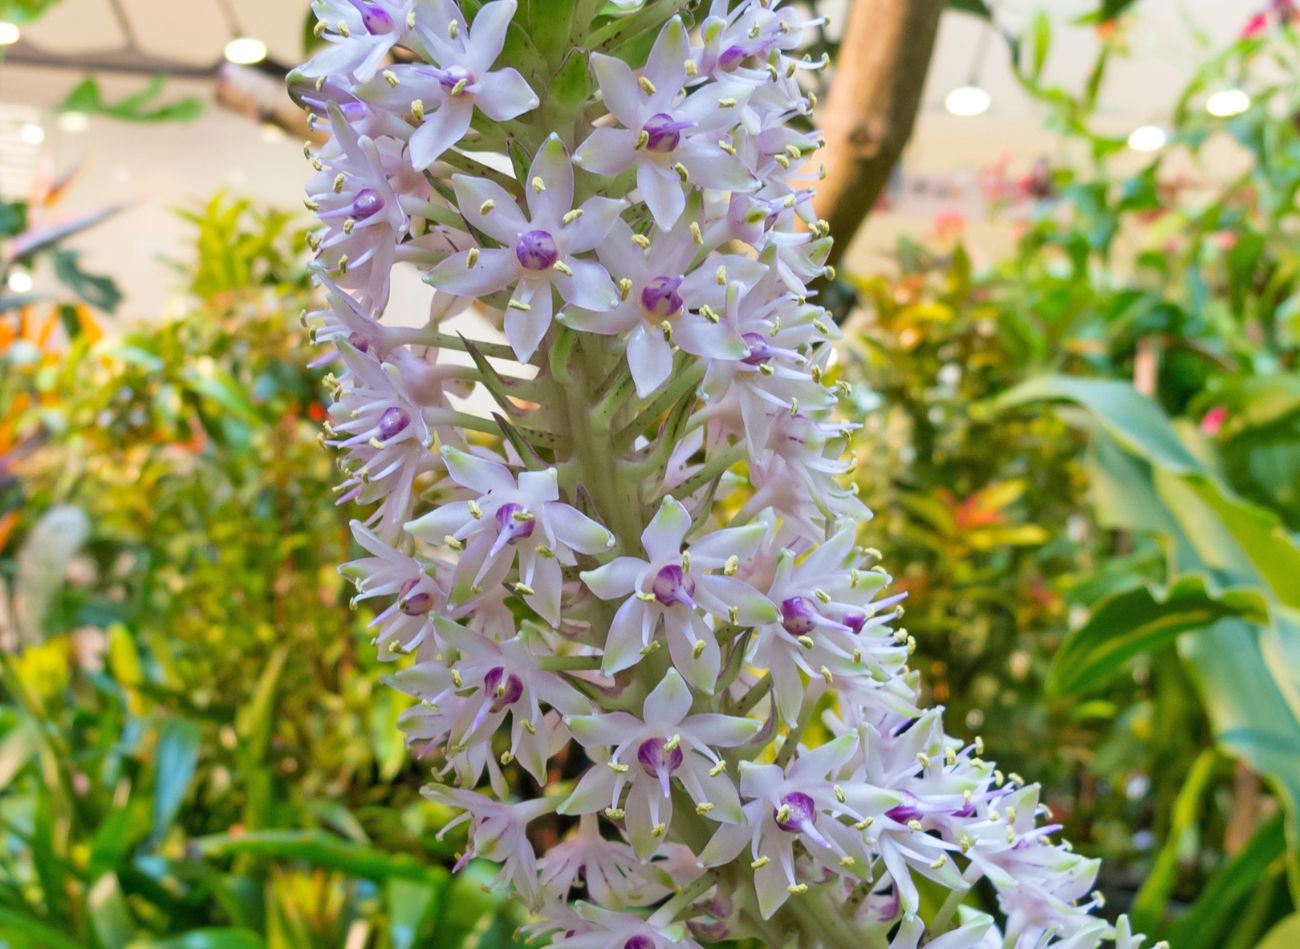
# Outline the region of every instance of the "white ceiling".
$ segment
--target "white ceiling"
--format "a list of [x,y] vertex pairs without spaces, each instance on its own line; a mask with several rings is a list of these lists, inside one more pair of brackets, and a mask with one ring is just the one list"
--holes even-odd
[[[160,255],[175,256],[186,235],[171,209],[191,205],[222,187],[280,207],[296,206],[306,172],[299,141],[267,139],[253,123],[211,106],[197,123],[138,126],[94,118],[87,133],[61,132],[49,112],[81,77],[81,72],[7,65],[0,66],[0,105],[16,104],[43,116],[47,137],[40,150],[53,168],[83,165],[84,176],[61,210],[69,216],[113,202],[127,202],[130,210],[79,239],[89,264],[116,275],[127,293],[124,314],[141,317],[163,311],[177,280],[159,261]],[[983,62],[974,64],[978,80],[993,96],[991,112],[976,118],[956,118],[942,111],[946,91],[969,80],[984,24],[968,16],[953,13],[944,19],[916,133],[904,162],[907,174],[974,178],[979,169],[1007,159],[1012,173],[1024,173],[1039,156],[1059,153],[1058,140],[1044,127],[1043,112],[1018,90],[1008,67],[1005,46],[997,40],[987,43]],[[1132,60],[1116,64],[1102,99],[1104,118],[1119,133],[1168,113],[1182,87],[1207,53],[1194,39],[1199,32],[1215,49],[1227,45],[1265,0],[1139,0],[1131,30]],[[122,0],[144,53],[200,66],[214,65],[231,33],[219,0]],[[125,40],[108,0],[66,0],[25,34],[32,44],[70,59],[118,50]],[[1046,7],[1060,32],[1046,71],[1048,80],[1079,86],[1091,64],[1097,43],[1092,31],[1067,24],[1096,0],[993,0],[1001,23],[1010,30],[1021,28],[1040,5]],[[229,0],[241,30],[266,40],[273,57],[288,64],[298,60],[306,0]],[[932,209],[877,216],[855,248],[850,265],[872,266],[900,231],[924,233],[933,226]],[[105,96],[112,100],[140,88],[142,78],[104,76]],[[180,80],[169,84],[166,95],[210,96],[210,83]],[[840,21],[846,0],[828,0],[824,6]],[[972,240],[983,250],[983,223],[971,222]]]

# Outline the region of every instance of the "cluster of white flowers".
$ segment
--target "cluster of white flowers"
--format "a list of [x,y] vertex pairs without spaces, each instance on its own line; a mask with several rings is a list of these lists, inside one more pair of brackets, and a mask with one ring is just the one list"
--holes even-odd
[[[439,779],[424,793],[462,812],[468,835],[463,859],[486,859],[534,914],[528,928],[564,948],[664,949],[749,935],[769,945],[915,947],[1140,945],[1142,939],[1093,915],[1096,865],[1058,842],[1037,788],[996,770],[981,748],[946,735],[939,712],[922,710],[899,604],[876,552],[856,547],[855,529],[870,513],[840,482],[851,431],[834,413],[841,391],[828,367],[837,328],[806,287],[823,273],[831,239],[810,205],[820,138],[791,123],[814,108],[799,74],[824,66],[799,55],[807,19],[778,0],[559,0],[517,8],[516,0],[315,0],[324,50],[291,77],[292,93],[330,139],[314,151],[308,203],[321,222],[312,240],[329,306],[306,317],[316,340],[333,346],[328,442],[340,451],[341,501],[365,507],[354,534],[370,556],[343,566],[362,598],[379,601],[375,642],[383,658],[411,657],[391,679],[417,700],[401,721],[414,753]],[[382,323],[393,265],[415,264],[435,291],[428,324],[412,329]],[[444,331],[443,320],[473,306],[500,326],[509,344],[474,341]],[[996,889],[1003,922],[965,904],[980,879]],[[490,418],[465,411],[474,390],[496,401]],[[921,889],[950,895],[923,913]],[[540,855],[535,840],[561,839]]]

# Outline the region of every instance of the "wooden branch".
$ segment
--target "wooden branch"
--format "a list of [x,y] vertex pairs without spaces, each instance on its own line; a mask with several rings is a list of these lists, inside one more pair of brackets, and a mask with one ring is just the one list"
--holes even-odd
[[911,134],[946,0],[852,0],[829,94],[818,118],[827,142],[819,156],[826,168],[826,179],[818,184],[815,206],[819,215],[829,221],[835,244],[830,262],[835,263],[848,249],[854,235],[874,205]]

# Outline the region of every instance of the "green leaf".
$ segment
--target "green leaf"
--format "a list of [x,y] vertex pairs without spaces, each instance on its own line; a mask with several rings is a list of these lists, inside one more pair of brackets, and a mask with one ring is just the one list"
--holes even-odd
[[1208,588],[1205,576],[1182,576],[1165,591],[1143,586],[1118,593],[1103,600],[1093,611],[1085,625],[1069,634],[1054,658],[1048,676],[1048,689],[1061,694],[1078,694],[1104,684],[1129,660],[1168,644],[1184,633],[1204,629],[1225,616],[1242,615],[1261,621],[1267,621],[1267,604],[1261,595],[1249,589],[1234,589],[1217,596]]
[[19,942],[15,945],[19,947],[30,945],[44,949],[84,949],[83,944],[70,938],[51,926],[20,911],[4,906],[0,906],[0,932],[11,937],[22,937],[30,939],[30,943]]
[[949,10],[970,14],[992,22],[992,12],[985,0],[949,0],[948,5]]
[[417,881],[394,877],[387,881],[386,888],[389,922],[389,935],[394,949],[412,949],[419,941],[421,928],[430,915],[435,900],[445,884],[440,881]]
[[163,725],[159,739],[157,755],[153,813],[154,821],[153,839],[160,840],[175,818],[197,766],[201,732],[198,723],[182,718],[170,718]]
[[1294,852],[1300,839],[1300,722],[1277,685],[1256,641],[1256,632],[1242,620],[1224,618],[1199,636],[1183,638],[1178,645],[1180,654],[1189,662],[1191,676],[1197,684],[1217,741],[1226,752],[1241,759],[1255,771],[1269,779],[1288,807],[1287,838]]
[[1287,917],[1273,927],[1257,945],[1256,949],[1293,949],[1300,944],[1300,912]]
[[108,873],[100,877],[89,890],[86,900],[87,908],[96,936],[107,949],[125,949],[133,935],[135,924],[116,875]]
[[278,681],[288,657],[288,645],[281,645],[272,655],[259,678],[250,703],[240,711],[236,721],[237,731],[244,742],[244,749],[250,761],[259,762],[265,759],[273,729]]
[[133,122],[194,121],[202,114],[203,106],[201,99],[185,97],[166,103],[156,102],[164,90],[165,77],[159,75],[151,78],[145,88],[114,102],[107,102],[97,81],[93,76],[88,76],[75,86],[55,110],[61,112],[73,111]]
[[199,854],[210,857],[244,854],[266,858],[293,860],[342,872],[350,876],[380,881],[397,878],[428,883],[446,880],[449,874],[443,867],[424,866],[408,855],[392,854],[356,845],[320,831],[253,831],[236,836],[218,835],[196,839],[193,844]]
[[40,736],[37,728],[29,718],[23,718],[8,731],[0,742],[0,788],[7,788],[15,776],[27,763],[40,747]]
[[1214,872],[1203,888],[1189,911],[1168,931],[1169,941],[1180,949],[1220,949],[1225,935],[1231,929],[1236,909],[1250,895],[1264,885],[1284,856],[1284,814],[1276,812],[1259,826],[1244,847]]
[[122,295],[115,282],[110,277],[88,274],[80,268],[78,252],[72,250],[60,249],[53,252],[52,260],[56,276],[81,299],[90,305],[106,312],[113,312],[121,301]]
[[179,936],[160,940],[138,941],[130,944],[129,949],[263,949],[265,943],[257,934],[249,930],[240,928],[206,928],[194,930]]
[[1185,836],[1198,825],[1203,800],[1209,787],[1218,755],[1213,749],[1205,749],[1195,759],[1173,805],[1169,830],[1150,873],[1134,899],[1130,913],[1134,929],[1139,932],[1154,932],[1162,920],[1176,880],[1179,854],[1185,843]]
[[1045,376],[1026,381],[995,399],[993,405],[995,411],[1041,400],[1070,400],[1088,408],[1107,431],[1132,452],[1149,459],[1155,464],[1177,473],[1203,471],[1203,466],[1184,446],[1166,417],[1156,404],[1138,393],[1128,383],[1098,379],[1080,379],[1061,376]]

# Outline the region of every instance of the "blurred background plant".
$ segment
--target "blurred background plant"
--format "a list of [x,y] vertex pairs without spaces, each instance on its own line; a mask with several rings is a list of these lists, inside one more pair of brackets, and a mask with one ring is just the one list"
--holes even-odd
[[348,510],[334,507],[330,458],[318,443],[321,381],[295,318],[310,300],[298,219],[219,194],[202,209],[183,212],[194,228],[194,257],[179,263],[190,303],[178,317],[103,338],[87,308],[67,333],[44,332],[0,346],[7,479],[0,580],[9,591],[2,665],[7,699],[0,712],[0,933],[14,946],[308,946],[458,944],[471,935],[483,946],[507,943],[518,921],[470,875],[450,881],[452,846],[433,839],[444,813],[417,793],[425,776],[408,759],[394,720],[404,707],[400,694],[383,686],[361,610],[351,610],[335,566],[349,557]]
[[[1053,38],[1045,16],[1013,50],[1022,84],[1042,103],[1075,163],[1038,164],[993,204],[1018,233],[1007,253],[973,268],[956,219],[926,246],[904,240],[887,275],[846,275],[839,290],[857,297],[841,371],[860,389],[857,401],[867,431],[857,459],[861,485],[879,515],[867,532],[913,594],[906,621],[928,660],[929,688],[973,733],[985,732],[1003,764],[1042,778],[1066,834],[1080,847],[1105,858],[1103,888],[1144,930],[1183,946],[1292,946],[1300,925],[1300,718],[1300,373],[1300,259],[1295,242],[1300,162],[1294,5],[1274,2],[1192,80],[1152,155],[1094,127],[1097,96],[1126,43],[1123,19],[1100,18],[1101,56],[1081,90],[1063,89],[1041,81]],[[1206,182],[1206,161],[1239,169],[1225,185]]]

